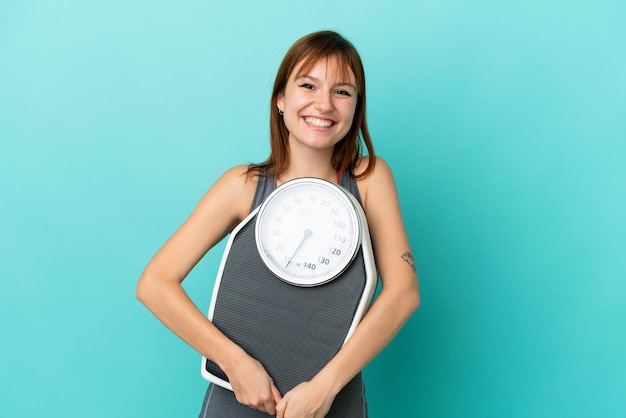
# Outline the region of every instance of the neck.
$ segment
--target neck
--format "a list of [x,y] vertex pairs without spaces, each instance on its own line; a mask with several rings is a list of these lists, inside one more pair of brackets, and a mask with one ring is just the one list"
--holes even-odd
[[282,183],[292,179],[304,177],[314,177],[323,179],[334,183],[338,181],[336,172],[331,163],[332,149],[327,150],[317,150],[310,152],[291,152],[288,167],[280,176],[277,182]]

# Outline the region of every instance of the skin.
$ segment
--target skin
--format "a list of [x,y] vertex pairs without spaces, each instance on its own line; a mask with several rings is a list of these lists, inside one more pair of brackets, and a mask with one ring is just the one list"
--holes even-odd
[[[282,396],[261,364],[222,334],[192,302],[181,286],[183,280],[204,254],[230,232],[249,212],[257,182],[245,177],[246,166],[238,166],[229,170],[208,190],[190,216],[149,262],[139,280],[136,293],[139,300],[172,331],[200,353],[218,364],[227,375],[239,402],[279,418],[324,417],[338,392],[389,343],[420,303],[417,275],[404,225],[392,172],[384,161],[378,157],[375,168],[369,176],[357,182],[367,218],[382,286],[381,292],[351,337],[332,360],[310,381],[301,384]],[[303,77],[296,78],[298,67],[290,77],[284,92],[278,97],[277,106],[284,114],[284,121],[289,131],[289,167],[276,181],[280,183],[299,177],[316,177],[336,182],[336,174],[330,162],[334,145],[346,135],[353,120],[357,98],[354,75],[348,80],[338,79],[336,61],[329,59],[320,62]],[[364,162],[357,167],[357,173],[364,169]]]
[[302,177],[308,173],[314,172],[326,179],[336,182],[336,174],[331,164],[331,159],[334,145],[340,141],[350,129],[356,108],[357,100],[356,82],[353,73],[348,81],[336,79],[337,62],[334,58],[319,63],[306,74],[298,77],[298,66],[291,74],[283,94],[279,95],[277,102],[278,109],[284,113],[283,120],[289,132],[290,165],[287,171],[279,181],[291,178]]

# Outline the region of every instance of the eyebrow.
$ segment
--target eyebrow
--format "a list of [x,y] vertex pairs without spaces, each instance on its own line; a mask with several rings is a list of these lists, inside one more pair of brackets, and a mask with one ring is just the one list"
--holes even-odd
[[[333,86],[347,86],[353,88],[356,92],[357,90],[357,89],[355,85],[351,83],[347,82],[339,82],[341,83],[337,83]],[[310,75],[303,75],[296,78],[297,79],[307,78],[317,82],[321,81],[319,79]]]

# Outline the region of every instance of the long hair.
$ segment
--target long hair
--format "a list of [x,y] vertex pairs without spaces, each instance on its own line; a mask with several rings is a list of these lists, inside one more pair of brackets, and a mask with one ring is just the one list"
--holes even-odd
[[367,125],[366,116],[366,99],[365,76],[361,59],[355,47],[347,40],[338,33],[331,31],[320,31],[304,36],[293,44],[286,54],[278,70],[273,89],[270,105],[270,137],[271,153],[267,160],[259,164],[251,164],[247,171],[248,177],[262,172],[277,177],[288,168],[289,161],[288,156],[289,150],[288,139],[289,133],[277,108],[278,97],[284,92],[289,78],[296,67],[300,65],[297,76],[308,73],[319,61],[332,57],[337,59],[339,73],[347,79],[350,71],[354,74],[356,80],[357,94],[357,102],[354,116],[350,130],[334,147],[331,163],[338,174],[348,171],[353,174],[358,161],[362,154],[362,142],[367,149],[368,161],[366,168],[356,178],[366,177],[373,170],[375,162],[374,149]]

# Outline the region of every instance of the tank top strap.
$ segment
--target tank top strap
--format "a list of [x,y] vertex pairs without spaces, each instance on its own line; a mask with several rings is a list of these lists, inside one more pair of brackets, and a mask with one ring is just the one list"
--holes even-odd
[[257,185],[251,208],[251,212],[264,202],[264,200],[274,191],[276,187],[275,180],[274,176],[270,174],[263,171],[258,173],[257,181]]
[[[254,197],[251,208],[252,211],[262,204],[265,199],[276,189],[275,177],[271,173],[259,172],[257,179],[258,183],[256,188]],[[349,171],[345,171],[340,178],[339,184],[349,191],[353,195],[354,195],[359,203],[362,204],[356,180]]]
[[344,171],[341,177],[339,184],[349,191],[357,200],[362,206],[362,203],[356,179],[355,179],[350,171]]

